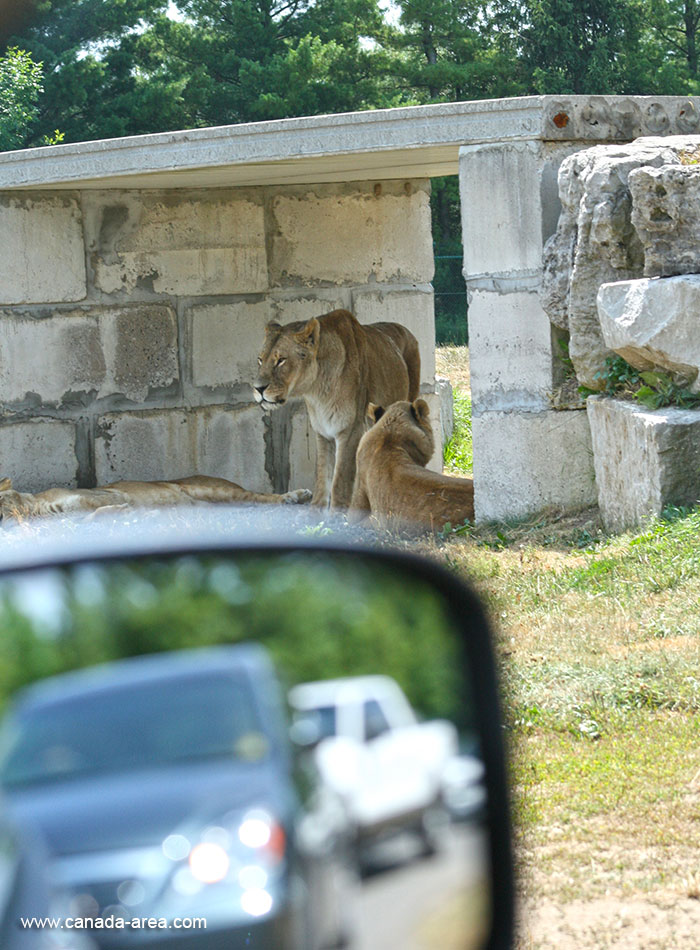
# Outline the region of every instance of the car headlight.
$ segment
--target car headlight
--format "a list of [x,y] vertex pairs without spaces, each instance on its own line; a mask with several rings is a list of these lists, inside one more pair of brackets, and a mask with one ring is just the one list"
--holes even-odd
[[164,839],[161,852],[174,864],[171,886],[174,892],[184,898],[206,893],[214,899],[218,889],[209,886],[224,885],[240,891],[240,906],[244,913],[256,917],[263,916],[270,912],[274,903],[270,888],[281,870],[286,850],[286,835],[280,823],[265,809],[251,809],[245,812],[230,813],[218,824],[212,824],[195,837],[182,834],[173,834]]
[[231,862],[228,852],[219,844],[204,841],[198,844],[190,851],[188,859],[189,868],[195,880],[207,884],[212,884],[223,880],[228,874]]

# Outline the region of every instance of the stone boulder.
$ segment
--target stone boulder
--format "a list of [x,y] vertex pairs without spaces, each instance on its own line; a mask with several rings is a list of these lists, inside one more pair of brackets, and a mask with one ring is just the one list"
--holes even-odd
[[599,290],[597,300],[600,325],[605,346],[614,351],[640,370],[659,368],[669,372],[694,391],[700,391],[698,376],[700,369],[700,274],[664,278],[649,278],[605,284]]
[[629,188],[632,200],[632,223],[644,249],[644,274],[649,277],[700,273],[700,166],[695,159],[694,164],[671,165],[638,168],[629,174]]
[[667,505],[692,506],[700,499],[700,411],[673,408],[651,411],[637,404],[598,396],[587,399],[587,411],[591,434],[599,506],[605,527],[612,532],[639,527],[651,518],[659,516]]
[[601,389],[603,384],[595,375],[605,369],[605,357],[611,353],[602,335],[596,304],[598,290],[603,283],[640,278],[645,274],[645,247],[635,226],[630,178],[641,168],[649,170],[666,166],[680,167],[687,156],[696,154],[700,145],[699,136],[643,137],[630,144],[598,146],[572,154],[563,161],[559,173],[559,192],[562,208],[557,229],[544,247],[544,269],[541,296],[544,309],[555,326],[570,331],[569,352],[580,382],[592,389]]

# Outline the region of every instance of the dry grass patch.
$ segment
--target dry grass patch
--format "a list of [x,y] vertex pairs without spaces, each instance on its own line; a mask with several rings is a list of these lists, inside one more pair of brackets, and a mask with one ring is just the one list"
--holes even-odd
[[436,350],[436,374],[448,378],[454,389],[467,393],[471,392],[469,360],[469,351],[467,346],[448,345],[439,346]]

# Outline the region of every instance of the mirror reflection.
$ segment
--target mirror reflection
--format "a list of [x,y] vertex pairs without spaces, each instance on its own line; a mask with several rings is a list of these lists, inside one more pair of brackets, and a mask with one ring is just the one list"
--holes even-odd
[[412,572],[360,555],[307,552],[265,554],[206,554],[100,562],[14,574],[0,579],[0,702],[4,711],[0,749],[5,821],[13,828],[36,830],[46,851],[46,874],[58,940],[69,946],[310,950],[343,945],[361,950],[480,948],[488,925],[489,899],[485,833],[487,806],[473,712],[454,620],[441,594]]

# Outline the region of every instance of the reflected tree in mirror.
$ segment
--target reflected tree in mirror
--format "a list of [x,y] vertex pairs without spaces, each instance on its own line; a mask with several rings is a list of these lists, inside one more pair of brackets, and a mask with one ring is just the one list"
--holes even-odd
[[[488,925],[488,872],[484,823],[487,813],[471,692],[459,635],[462,620],[432,583],[383,559],[328,551],[190,554],[91,562],[10,574],[0,578],[0,705],[6,706],[18,689],[43,678],[136,657],[250,643],[262,644],[282,679],[297,725],[316,722],[316,736],[296,756],[313,764],[328,792],[343,802],[357,860],[365,874],[359,901],[361,925],[358,950],[400,946],[405,950],[478,948]],[[94,694],[10,719],[3,736],[2,780],[11,796],[29,786],[121,775],[157,766],[162,770],[217,758],[242,759],[246,768],[263,767],[273,747],[241,682],[210,671],[207,679],[170,685],[125,686],[109,700]],[[296,832],[298,849],[315,848],[320,831],[307,819]],[[33,750],[48,746],[60,753],[58,769],[43,772]],[[244,723],[232,709],[247,709]]]

